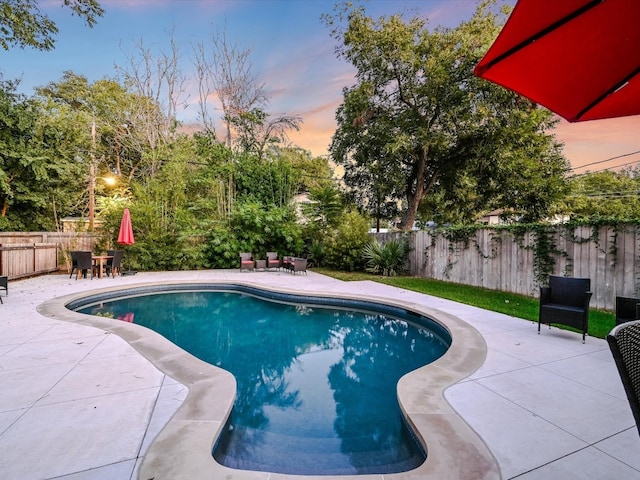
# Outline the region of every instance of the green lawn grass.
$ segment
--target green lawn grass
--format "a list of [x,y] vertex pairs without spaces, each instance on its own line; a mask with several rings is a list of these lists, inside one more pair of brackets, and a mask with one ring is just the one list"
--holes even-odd
[[[385,277],[359,272],[345,272],[332,270],[324,268],[314,268],[314,271],[345,281],[369,280],[451,300],[485,309],[502,313],[515,317],[537,322],[539,301],[535,298],[515,294],[424,278],[403,276]],[[590,309],[588,335],[603,339],[615,325],[615,317],[613,313],[601,310]],[[571,329],[560,325],[559,328]]]

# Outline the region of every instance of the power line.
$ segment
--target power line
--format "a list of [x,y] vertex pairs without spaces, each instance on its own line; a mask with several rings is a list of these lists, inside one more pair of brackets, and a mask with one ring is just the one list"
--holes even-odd
[[603,160],[592,162],[587,164],[572,168],[571,170],[574,171],[574,170],[590,166],[604,163],[612,161],[621,158],[633,155],[640,153],[640,149],[636,151],[620,155]]
[[[587,175],[590,174],[609,170],[610,167],[604,167],[604,168],[593,170],[587,172],[575,174],[568,177],[569,179]],[[620,168],[632,165],[639,164],[640,160],[636,160],[634,161],[633,161],[618,165],[615,166],[615,168]]]

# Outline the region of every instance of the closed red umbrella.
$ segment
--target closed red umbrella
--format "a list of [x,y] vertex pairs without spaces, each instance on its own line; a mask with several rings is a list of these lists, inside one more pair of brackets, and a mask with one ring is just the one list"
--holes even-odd
[[475,74],[523,95],[555,112],[569,121],[574,122],[640,114],[640,1],[636,0],[518,0],[503,29],[485,56],[476,67]]
[[117,241],[119,244],[126,245],[131,245],[135,243],[130,214],[129,209],[125,208],[122,216],[120,228]]
[[[133,232],[131,219],[129,209],[125,208],[122,216],[120,228],[118,236],[117,243],[127,246],[135,243],[135,240]],[[128,257],[128,252],[127,255],[127,262],[128,270],[121,273],[126,274],[134,274],[138,271],[132,271]]]

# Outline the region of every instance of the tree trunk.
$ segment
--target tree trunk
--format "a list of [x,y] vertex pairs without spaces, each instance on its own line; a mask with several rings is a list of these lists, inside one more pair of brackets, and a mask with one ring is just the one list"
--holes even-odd
[[412,172],[407,181],[406,191],[407,207],[398,226],[399,230],[409,230],[412,228],[416,218],[418,207],[426,192],[425,185],[425,176],[428,147],[423,147],[413,165]]

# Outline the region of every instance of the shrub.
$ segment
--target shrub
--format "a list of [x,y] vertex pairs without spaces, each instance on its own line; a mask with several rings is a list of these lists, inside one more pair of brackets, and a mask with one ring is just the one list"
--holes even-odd
[[384,276],[395,276],[406,271],[408,256],[410,250],[409,245],[406,239],[398,240],[390,240],[382,246],[377,239],[372,240],[363,250],[363,256],[366,261],[366,270],[375,274],[381,274]]
[[325,254],[325,250],[322,242],[317,239],[313,239],[307,247],[307,257],[313,267],[318,267],[323,266],[324,262]]
[[353,211],[345,214],[335,230],[331,231],[325,239],[325,265],[331,268],[349,271],[363,270],[365,263],[362,254],[363,250],[369,239],[369,223],[368,219],[357,212]]
[[229,221],[218,225],[212,229],[207,236],[207,252],[208,264],[213,268],[235,268],[239,266],[239,252],[250,252],[257,258],[266,258],[266,251],[277,251],[280,256],[287,255],[300,255],[303,245],[300,226],[296,222],[295,212],[290,207],[275,207],[267,208],[256,202],[249,201],[237,206]]

